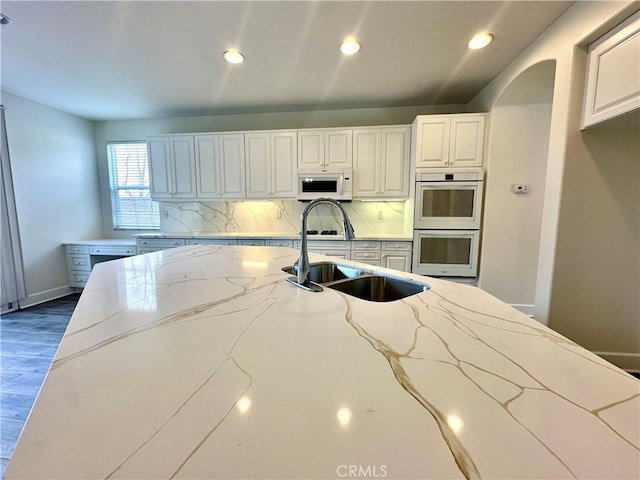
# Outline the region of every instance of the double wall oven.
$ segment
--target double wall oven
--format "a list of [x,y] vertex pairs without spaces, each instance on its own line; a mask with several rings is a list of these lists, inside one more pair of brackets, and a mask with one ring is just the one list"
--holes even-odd
[[413,272],[425,275],[451,277],[477,277],[482,207],[483,177],[482,167],[477,168],[457,169],[423,168],[416,171]]

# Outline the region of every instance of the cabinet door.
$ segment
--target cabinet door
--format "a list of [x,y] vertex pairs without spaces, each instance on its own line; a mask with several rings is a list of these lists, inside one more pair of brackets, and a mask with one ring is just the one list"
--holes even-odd
[[354,148],[353,157],[354,169],[353,176],[354,180],[353,191],[353,197],[377,197],[380,189],[380,152],[381,130],[377,128],[371,129],[357,129],[353,131],[353,142]]
[[382,144],[380,187],[380,192],[381,196],[390,197],[408,197],[409,193],[410,142],[410,128],[386,128],[382,129]]
[[451,118],[450,155],[449,164],[453,167],[473,167],[482,166],[482,162],[484,138],[484,131],[485,117],[480,115],[476,116],[455,116],[454,114]]
[[197,197],[201,199],[215,199],[219,198],[219,143],[217,135],[196,135],[194,139],[195,143],[196,170],[197,174],[196,189]]
[[245,182],[245,165],[244,134],[219,134],[220,158],[220,196],[223,198],[244,198],[246,193]]
[[417,128],[417,147],[418,157],[416,160],[416,167],[445,167],[448,165],[449,151],[449,143],[450,121],[448,117],[439,116],[431,117],[419,118]]
[[271,134],[271,193],[274,198],[296,198],[296,192],[297,146],[297,132],[278,132]]
[[583,113],[583,128],[608,120],[640,108],[640,12],[637,12],[619,25],[589,46],[587,75]]
[[160,200],[171,199],[172,187],[172,181],[170,175],[171,167],[169,141],[168,137],[156,137],[149,138],[147,143],[148,149],[148,157],[150,177],[150,187],[151,197],[155,200]]
[[172,164],[173,169],[172,174],[174,180],[173,191],[173,199],[194,199],[196,196],[196,179],[193,136],[179,136],[177,137],[170,137],[170,148]]
[[388,268],[404,272],[411,272],[411,252],[397,252],[389,253],[383,252],[382,257],[382,267]]
[[252,198],[266,198],[271,196],[271,162],[270,133],[257,133],[245,134],[246,174],[247,197]]
[[298,168],[322,168],[324,164],[324,158],[325,154],[324,149],[325,145],[324,140],[324,131],[310,130],[312,131],[302,131],[298,132]]
[[352,130],[327,130],[324,135],[325,143],[325,155],[324,166],[327,168],[352,168],[353,163],[352,158],[353,153],[352,148]]

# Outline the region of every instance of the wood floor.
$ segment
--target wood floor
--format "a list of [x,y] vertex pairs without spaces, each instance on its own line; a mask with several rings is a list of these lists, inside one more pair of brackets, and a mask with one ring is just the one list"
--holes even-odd
[[26,309],[1,315],[0,320],[0,478],[3,478],[5,469],[38,392],[48,371],[61,339],[65,331],[80,295],[75,294]]

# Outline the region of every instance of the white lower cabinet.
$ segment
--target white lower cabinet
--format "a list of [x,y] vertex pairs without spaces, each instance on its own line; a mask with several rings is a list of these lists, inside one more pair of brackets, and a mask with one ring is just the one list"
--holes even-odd
[[318,253],[336,258],[345,259],[350,259],[350,242],[346,240],[342,241],[334,240],[310,240],[307,244],[308,252]]
[[136,246],[137,254],[151,253],[152,252],[173,248],[186,245],[186,240],[183,238],[166,238],[158,239],[152,238],[154,239],[137,239]]
[[100,241],[96,240],[91,243],[86,242],[74,244],[73,243],[65,244],[65,250],[69,282],[69,286],[75,288],[84,288],[94,265],[101,262],[118,259],[136,254],[136,247],[129,241],[125,241],[121,242],[112,240],[106,240]]
[[377,266],[380,266],[381,255],[380,242],[376,241],[366,241],[356,240],[351,242],[351,260],[357,261]]
[[238,241],[238,245],[249,246],[265,246],[265,240],[263,239],[239,239]]
[[266,245],[269,246],[289,247],[293,247],[294,242],[293,240],[281,239],[267,239],[266,241]]
[[380,266],[400,271],[407,272],[411,272],[412,248],[412,242],[408,241],[389,242],[385,241],[369,240],[355,240],[351,241],[309,241],[308,247],[308,251],[319,253],[337,258],[348,259],[376,266]]
[[388,268],[405,272],[411,272],[412,251],[413,243],[407,241],[405,242],[382,242],[381,249],[381,266]]
[[188,245],[220,245],[224,246],[229,245],[237,245],[237,239],[190,239],[185,243]]
[[88,246],[67,245],[65,248],[67,263],[67,268],[70,287],[79,288],[84,287],[88,279],[91,269],[91,264]]

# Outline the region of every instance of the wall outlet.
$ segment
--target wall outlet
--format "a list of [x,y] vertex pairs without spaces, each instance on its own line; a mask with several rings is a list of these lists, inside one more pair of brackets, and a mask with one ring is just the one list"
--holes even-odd
[[276,219],[282,219],[282,210],[277,210],[276,213]]
[[377,218],[378,220],[382,220],[384,219],[384,215],[382,210],[379,210],[377,213]]
[[526,184],[516,184],[512,185],[512,192],[518,195],[528,194],[529,192],[529,186]]

